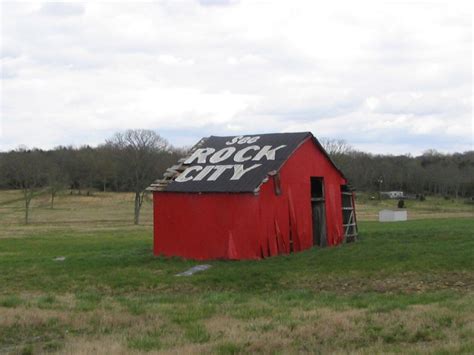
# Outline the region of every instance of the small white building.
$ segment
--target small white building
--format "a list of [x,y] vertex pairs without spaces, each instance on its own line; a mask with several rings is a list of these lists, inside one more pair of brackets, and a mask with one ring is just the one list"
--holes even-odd
[[402,221],[406,221],[407,219],[407,211],[405,210],[382,210],[380,211],[379,212],[379,222],[389,222]]
[[392,199],[396,199],[403,198],[404,196],[404,192],[402,191],[383,191],[385,192],[381,192],[381,196],[386,197]]

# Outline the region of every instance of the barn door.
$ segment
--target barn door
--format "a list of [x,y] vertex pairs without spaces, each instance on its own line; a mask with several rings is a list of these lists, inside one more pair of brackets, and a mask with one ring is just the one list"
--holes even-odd
[[327,244],[326,223],[325,203],[324,188],[324,179],[321,177],[311,177],[311,196],[312,214],[313,236],[313,244],[324,248]]

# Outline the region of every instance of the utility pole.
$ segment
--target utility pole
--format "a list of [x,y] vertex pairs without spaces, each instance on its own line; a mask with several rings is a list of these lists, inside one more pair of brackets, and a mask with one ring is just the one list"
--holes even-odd
[[381,195],[383,180],[383,176],[380,176],[378,180],[377,180],[379,184],[379,200],[381,200]]

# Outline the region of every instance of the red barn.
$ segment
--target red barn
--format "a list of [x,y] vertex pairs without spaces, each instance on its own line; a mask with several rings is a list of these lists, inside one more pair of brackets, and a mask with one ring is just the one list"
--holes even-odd
[[256,259],[305,250],[316,245],[321,247],[332,246],[355,239],[357,232],[353,195],[343,174],[339,171],[315,137],[308,132],[224,137],[211,136],[203,139],[191,149],[189,155],[167,170],[162,180],[158,180],[149,187],[154,197],[154,254],[195,259]]

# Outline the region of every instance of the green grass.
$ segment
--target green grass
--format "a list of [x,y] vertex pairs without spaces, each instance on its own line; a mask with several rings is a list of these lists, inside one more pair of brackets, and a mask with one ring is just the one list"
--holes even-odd
[[16,307],[22,304],[23,302],[21,298],[20,298],[16,295],[8,295],[10,296],[5,296],[0,299],[0,305],[1,307],[12,308]]
[[[381,224],[377,222],[360,222],[361,237],[359,242],[338,247],[325,249],[312,249],[297,254],[272,258],[260,262],[248,261],[235,262],[211,261],[212,268],[191,278],[175,278],[175,274],[198,263],[193,261],[155,257],[152,254],[152,236],[150,231],[125,231],[82,233],[46,232],[23,238],[3,239],[0,244],[0,285],[9,291],[80,292],[85,303],[95,303],[100,297],[97,293],[129,292],[177,289],[196,292],[210,289],[214,290],[259,293],[273,291],[292,290],[296,287],[307,289],[323,289],[341,291],[347,281],[347,291],[372,285],[375,280],[394,276],[415,277],[429,284],[438,282],[438,276],[449,274],[451,278],[464,278],[463,273],[474,270],[474,239],[472,235],[474,220],[467,219],[412,221],[404,223]],[[59,255],[65,257],[65,261],[54,261]]]
[[[333,248],[308,250],[297,254],[275,257],[260,261],[210,261],[211,269],[190,277],[174,276],[199,262],[152,256],[152,226],[113,226],[95,219],[99,204],[110,209],[115,197],[109,195],[85,200],[79,196],[77,208],[87,209],[92,203],[91,223],[85,226],[74,221],[58,227],[54,223],[55,211],[42,211],[48,223],[22,227],[7,216],[0,217],[10,222],[1,226],[0,253],[0,352],[27,353],[48,352],[71,353],[175,351],[181,353],[213,353],[226,354],[249,353],[340,352],[381,353],[388,352],[411,353],[474,353],[474,218],[425,219],[396,223],[361,222],[359,242]],[[71,195],[58,198],[58,209],[71,204]],[[89,214],[83,210],[77,213],[86,219]],[[127,199],[117,196],[117,206]],[[65,261],[55,261],[60,255]]]

